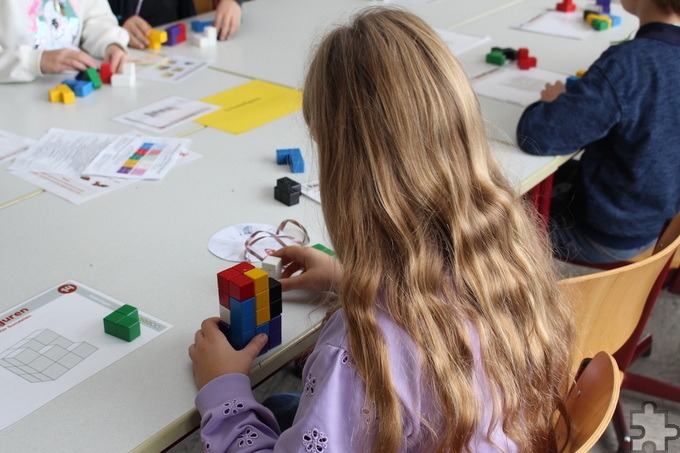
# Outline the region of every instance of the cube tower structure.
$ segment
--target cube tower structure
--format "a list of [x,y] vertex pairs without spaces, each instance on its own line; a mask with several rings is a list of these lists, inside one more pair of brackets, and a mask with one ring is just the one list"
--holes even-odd
[[281,329],[282,295],[281,286],[278,281],[270,277],[267,272],[246,262],[242,262],[217,274],[219,300],[220,304],[220,327],[233,347],[238,350],[246,346],[257,334],[264,333],[268,335],[268,344],[261,350],[260,355],[281,344]]

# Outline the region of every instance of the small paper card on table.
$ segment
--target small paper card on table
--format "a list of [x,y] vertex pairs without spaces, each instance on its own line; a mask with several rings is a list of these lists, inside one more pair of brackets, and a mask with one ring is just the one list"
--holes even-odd
[[258,80],[256,80],[203,99],[204,102],[218,105],[222,108],[194,120],[201,124],[235,134],[243,133],[301,109],[303,93],[299,90]]

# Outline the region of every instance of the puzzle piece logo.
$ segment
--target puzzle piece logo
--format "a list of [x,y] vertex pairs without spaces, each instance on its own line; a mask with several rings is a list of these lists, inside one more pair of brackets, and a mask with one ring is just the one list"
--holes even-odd
[[[644,401],[640,410],[632,410],[630,426],[631,430],[638,430],[637,434],[631,432],[632,448],[633,452],[652,453],[669,452],[668,445],[669,441],[680,438],[680,426],[668,422],[668,410],[658,410],[656,403],[649,401]],[[647,432],[647,428],[653,427],[659,431],[653,435]]]

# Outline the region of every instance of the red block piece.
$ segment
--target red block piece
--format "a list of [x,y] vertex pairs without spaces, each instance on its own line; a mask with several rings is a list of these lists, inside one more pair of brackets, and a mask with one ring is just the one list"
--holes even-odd
[[573,0],[563,0],[562,2],[557,4],[556,6],[556,10],[563,12],[572,12],[576,10],[576,6],[573,2]]
[[187,32],[186,24],[184,23],[180,23],[176,25],[179,27],[180,31],[179,35],[178,36],[178,42],[182,42],[186,41],[186,30]]
[[247,262],[242,262],[233,266],[232,268],[240,272],[238,273],[243,273],[256,267]]
[[229,296],[229,280],[234,277],[241,274],[240,272],[232,268],[227,269],[222,271],[217,274],[217,279],[218,289],[219,293],[223,293]]
[[229,284],[229,296],[234,298],[239,301],[243,301],[255,296],[254,295],[254,282],[249,278],[243,275],[238,275],[230,279]]
[[101,63],[101,64],[99,73],[101,81],[104,83],[109,84],[111,83],[112,71],[112,69],[110,63],[105,62]]
[[536,67],[537,63],[537,59],[534,57],[526,57],[528,58],[518,59],[518,65],[519,69],[523,70],[527,70],[533,67]]
[[527,48],[520,48],[518,49],[517,58],[518,60],[525,59],[529,57],[529,49]]

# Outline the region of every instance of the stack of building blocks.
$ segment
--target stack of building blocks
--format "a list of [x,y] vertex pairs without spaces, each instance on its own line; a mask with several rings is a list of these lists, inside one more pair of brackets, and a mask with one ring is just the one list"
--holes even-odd
[[202,34],[194,34],[192,37],[192,44],[201,48],[213,46],[217,45],[217,28],[213,26],[209,25],[202,28]]
[[274,189],[274,198],[290,207],[299,203],[301,192],[301,184],[287,177],[277,179],[277,184]]
[[129,305],[123,305],[107,316],[103,319],[104,325],[104,329],[106,333],[129,342],[140,336],[141,332],[141,328],[139,316],[137,308]]
[[102,85],[102,81],[99,73],[96,68],[88,68],[84,71],[79,72],[76,76],[76,80],[81,81],[87,81],[91,82],[93,87],[95,90],[100,89]]
[[210,21],[204,21],[195,20],[191,21],[191,28],[193,32],[198,33],[203,33],[205,28],[213,25],[213,21],[209,20]]
[[115,87],[119,87],[123,86],[128,87],[134,86],[136,83],[136,70],[135,63],[131,62],[126,62],[123,66],[123,74],[113,74],[111,77],[111,85]]
[[168,41],[168,33],[165,31],[161,31],[154,29],[150,30],[148,35],[149,43],[148,48],[152,50],[156,50],[160,49],[162,44]]
[[521,48],[517,50],[509,48],[492,47],[491,52],[486,54],[486,62],[494,65],[503,66],[506,61],[516,61],[519,68],[523,70],[536,67],[537,61],[536,57],[529,56],[529,50],[526,48]]
[[571,75],[567,77],[565,85],[567,90],[568,89],[572,87],[572,86],[578,82],[585,72],[585,70],[578,70],[575,75]]
[[301,152],[299,148],[294,148],[290,149],[276,149],[277,156],[276,157],[277,164],[281,165],[288,164],[290,167],[292,173],[304,173],[304,160],[302,156]]
[[282,296],[281,285],[265,271],[246,262],[242,262],[217,274],[219,299],[220,303],[220,328],[234,348],[239,350],[246,346],[255,336],[261,333],[268,335],[268,343],[259,354],[262,354],[281,344],[281,328]]
[[49,90],[49,98],[50,102],[55,103],[59,103],[70,104],[75,102],[75,94],[69,86],[64,84],[61,84],[53,89]]
[[99,73],[101,80],[104,84],[110,84],[113,73],[111,66],[111,64],[107,62],[103,62],[100,67]]
[[67,79],[62,81],[62,84],[69,86],[74,93],[78,97],[84,97],[88,95],[93,92],[94,88],[92,82],[83,80],[71,80]]
[[557,4],[556,6],[556,10],[558,11],[565,12],[571,12],[576,11],[576,6],[573,2],[573,0],[563,0],[562,2]]
[[585,10],[583,16],[585,21],[594,29],[598,31],[602,31],[614,27],[621,25],[621,17],[610,14],[610,0],[597,0],[596,5],[597,3],[598,10]]
[[167,34],[168,38],[164,45],[173,46],[186,41],[186,25],[183,23],[179,23],[168,27],[165,30]]

